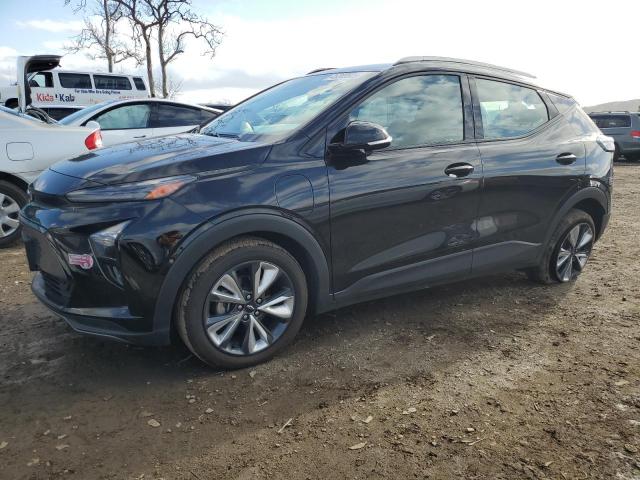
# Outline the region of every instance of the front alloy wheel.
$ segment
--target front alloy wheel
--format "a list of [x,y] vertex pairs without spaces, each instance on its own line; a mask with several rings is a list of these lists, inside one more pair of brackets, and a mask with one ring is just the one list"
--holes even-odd
[[560,282],[567,282],[571,280],[581,273],[587,262],[593,245],[594,233],[590,224],[584,222],[576,225],[568,232],[562,241],[556,257],[556,268],[555,272],[557,277]]
[[274,264],[266,261],[254,261],[240,264],[227,272],[215,282],[204,305],[204,324],[210,339],[216,347],[231,355],[251,355],[267,348],[280,338],[293,314],[295,302],[292,283],[287,274]]
[[299,263],[290,253],[278,245],[263,238],[246,237],[233,240],[216,248],[202,260],[195,270],[186,280],[178,308],[176,322],[177,330],[187,347],[198,357],[209,365],[230,368],[242,368],[257,364],[269,359],[291,342],[299,330],[305,317],[308,294],[306,278]]

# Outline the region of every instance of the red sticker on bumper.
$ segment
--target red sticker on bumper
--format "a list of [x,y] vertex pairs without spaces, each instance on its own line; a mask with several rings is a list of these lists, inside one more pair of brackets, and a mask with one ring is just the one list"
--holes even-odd
[[91,269],[93,267],[94,261],[93,257],[88,254],[68,254],[68,261],[70,265],[80,266],[79,267],[85,270]]

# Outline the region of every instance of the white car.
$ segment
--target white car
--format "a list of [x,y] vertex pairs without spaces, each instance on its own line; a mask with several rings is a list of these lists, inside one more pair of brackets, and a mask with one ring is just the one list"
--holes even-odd
[[53,123],[45,123],[28,115],[0,106],[0,248],[10,245],[20,237],[20,226],[18,220],[19,211],[27,202],[27,186],[37,177],[39,173],[57,161],[75,157],[101,147],[102,143],[99,125],[94,123],[81,127],[68,127]]
[[107,146],[161,136],[174,134],[183,133],[208,123],[221,114],[221,110],[195,105],[160,99],[145,99],[143,100],[130,100],[108,101],[85,108],[62,119],[60,123],[67,126],[82,126],[92,121],[97,122],[101,128],[103,144]]

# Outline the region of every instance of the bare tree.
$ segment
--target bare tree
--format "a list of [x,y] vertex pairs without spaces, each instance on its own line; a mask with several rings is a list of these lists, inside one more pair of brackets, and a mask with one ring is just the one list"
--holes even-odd
[[161,74],[162,95],[167,98],[170,92],[167,66],[181,54],[185,52],[185,40],[190,37],[201,41],[206,45],[205,54],[213,58],[223,36],[221,28],[215,25],[206,18],[199,15],[191,9],[191,0],[144,0],[157,26],[157,48]]
[[[114,65],[135,56],[133,52],[121,38],[116,29],[116,25],[122,17],[122,10],[120,5],[112,0],[92,0],[92,6],[88,11],[87,0],[78,0],[74,11],[84,10],[85,14],[83,19],[85,25],[80,34],[73,38],[73,43],[64,49],[71,53],[76,53],[82,50],[89,50],[88,57],[94,59],[106,59],[109,73],[113,71]],[[73,0],[65,0],[65,5],[71,4]]]
[[[133,29],[133,39],[136,46],[136,59],[139,64],[145,63],[147,72],[148,82],[151,97],[155,97],[155,85],[153,73],[152,48],[152,37],[154,30],[158,25],[157,21],[151,14],[150,6],[148,2],[144,0],[114,0],[122,9],[122,14],[127,17]],[[141,52],[139,47],[143,47],[144,53]]]

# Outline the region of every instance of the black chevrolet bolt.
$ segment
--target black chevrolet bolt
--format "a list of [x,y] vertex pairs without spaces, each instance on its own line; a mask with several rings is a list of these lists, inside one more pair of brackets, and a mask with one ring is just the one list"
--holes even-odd
[[389,65],[319,70],[278,84],[244,101],[197,132],[131,143],[95,151],[54,165],[30,187],[30,202],[20,213],[30,268],[36,272],[32,287],[36,297],[79,332],[145,345],[165,345],[178,336],[203,362],[228,368],[244,367],[267,360],[292,341],[306,316],[367,300],[495,272],[518,270],[543,283],[570,282],[586,267],[593,245],[607,227],[611,206],[613,140],[601,133],[571,97],[537,86],[528,74],[477,62],[437,57],[410,57]]

